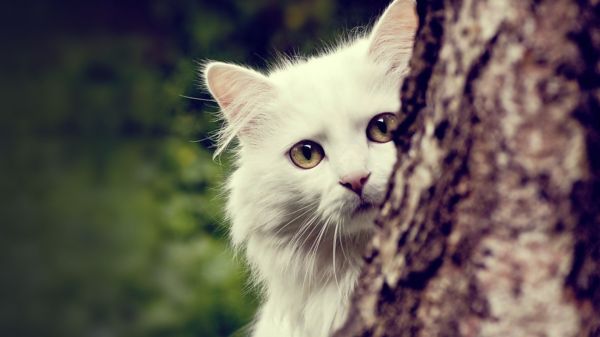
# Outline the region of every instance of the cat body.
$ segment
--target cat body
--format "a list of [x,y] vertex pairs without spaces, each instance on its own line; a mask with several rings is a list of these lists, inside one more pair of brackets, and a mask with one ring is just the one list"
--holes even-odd
[[266,75],[247,68],[218,62],[209,63],[204,71],[206,85],[221,109],[227,123],[221,134],[221,150],[235,137],[240,145],[236,148],[236,168],[226,184],[229,194],[226,211],[232,223],[230,234],[233,245],[244,252],[255,282],[262,289],[264,300],[253,327],[253,337],[327,337],[344,322],[362,262],[361,255],[370,237],[376,212],[385,195],[386,185],[396,158],[396,151],[390,136],[400,106],[399,91],[411,51],[416,23],[413,0],[396,0],[388,8],[369,35],[357,38],[316,57],[300,60],[286,60]]

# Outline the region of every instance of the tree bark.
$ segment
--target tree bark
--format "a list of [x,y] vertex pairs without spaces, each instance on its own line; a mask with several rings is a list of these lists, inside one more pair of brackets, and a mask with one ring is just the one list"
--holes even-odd
[[334,336],[600,336],[600,59],[600,0],[424,0],[417,3],[420,22],[410,72],[402,88],[402,123],[396,134],[398,160],[366,259],[347,322]]

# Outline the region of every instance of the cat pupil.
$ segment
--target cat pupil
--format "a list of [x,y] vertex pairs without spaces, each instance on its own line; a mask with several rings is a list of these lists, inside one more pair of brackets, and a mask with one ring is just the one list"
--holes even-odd
[[377,120],[376,124],[379,130],[384,134],[386,134],[388,130],[387,131],[387,126],[385,122],[382,117],[382,119]]
[[305,145],[303,146],[302,147],[302,153],[304,157],[308,160],[310,160],[312,156],[312,150],[310,145]]

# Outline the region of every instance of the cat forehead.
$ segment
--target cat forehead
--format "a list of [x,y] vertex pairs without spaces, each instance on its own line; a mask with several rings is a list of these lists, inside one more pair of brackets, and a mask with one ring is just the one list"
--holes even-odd
[[293,62],[272,72],[269,77],[277,88],[279,103],[290,106],[300,114],[315,114],[315,119],[330,117],[355,116],[360,117],[364,114],[370,114],[385,107],[394,108],[395,102],[399,101],[398,93],[399,79],[394,76],[386,76],[387,66],[374,63],[368,55],[367,45],[366,41],[360,40],[353,44],[325,54],[302,61]]
[[388,84],[384,78],[386,69],[368,61],[367,57],[356,53],[341,53],[328,55],[291,66],[276,73],[271,77],[278,90],[278,98],[271,106],[279,121],[272,125],[277,128],[270,134],[277,139],[276,146],[287,146],[302,139],[310,139],[318,141],[347,143],[364,131],[369,120],[378,113],[398,111],[400,106],[399,93],[400,80],[396,77],[392,77]]
[[[367,41],[359,40],[349,45],[345,45],[315,57],[290,62],[274,70],[269,77],[278,88],[288,94],[300,94],[304,92],[311,93],[316,90],[331,89],[326,91],[356,90],[370,80],[374,81],[377,77],[370,68],[374,66],[367,56],[368,51]],[[364,80],[359,82],[356,80]]]
[[273,147],[273,153],[285,150],[290,146],[303,139],[309,139],[330,145],[351,142],[360,134],[364,133],[365,128],[370,119],[377,114],[385,112],[398,112],[400,105],[399,91],[401,80],[397,75],[389,73],[389,65],[377,63],[368,53],[368,40],[359,40],[316,57],[300,60],[284,62],[267,75],[275,93],[264,107],[266,123],[259,129],[261,146]]

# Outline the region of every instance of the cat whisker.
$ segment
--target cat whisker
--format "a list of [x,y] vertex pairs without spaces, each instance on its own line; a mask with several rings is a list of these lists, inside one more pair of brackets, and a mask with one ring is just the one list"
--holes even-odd
[[[296,233],[292,239],[291,243],[295,246],[295,244],[300,242],[299,241],[303,238],[302,237],[306,232],[309,227],[311,227],[314,222],[319,218],[319,214],[315,210],[315,213],[300,226],[300,230]],[[306,241],[314,231],[314,229],[317,227],[313,227],[304,240],[301,245],[297,246],[297,248],[303,247],[306,242]]]
[[[303,241],[301,245],[297,246],[297,249],[301,249],[301,248],[312,234],[317,227],[312,225],[317,219],[318,217],[316,213],[315,216],[312,217],[310,222],[307,226],[312,226],[312,227],[311,231],[307,234]],[[305,268],[305,274],[303,280],[303,288],[305,287],[306,283],[307,276],[309,275],[309,268],[310,270],[310,275],[314,274],[313,273],[313,263],[311,262],[308,267]],[[309,251],[310,252],[306,255],[310,260],[310,253],[312,250],[312,245]],[[311,280],[309,276],[309,285],[310,287]],[[319,237],[323,230],[324,229],[321,229],[321,233],[319,233]],[[315,243],[313,243],[314,247]]]
[[293,215],[299,212],[301,212],[300,214],[281,226],[274,232],[275,236],[276,236],[289,225],[308,213],[311,209],[312,206],[314,206],[314,203],[310,203],[286,215],[286,217],[289,216]]
[[213,99],[204,99],[197,97],[183,95],[179,95],[180,97],[192,100],[202,101],[203,102],[208,102],[215,103],[217,102]]
[[[314,242],[309,251],[309,256],[311,260],[310,265],[311,271],[315,268],[318,249],[321,241],[331,221],[332,217],[330,215],[323,224],[316,241]],[[312,276],[316,273],[312,272],[311,273]]]
[[345,261],[349,261],[350,259],[346,252],[344,248],[344,239],[342,234],[340,234],[340,247],[342,251],[342,253],[344,257]]
[[[296,249],[300,250],[306,243],[309,238],[310,238],[317,228],[317,226],[313,226],[314,222],[315,223],[317,219],[316,213],[315,215],[311,220],[310,225],[312,228],[306,235],[303,240],[302,243],[297,246]],[[307,263],[307,267],[305,269],[305,274],[303,280],[303,288],[306,283],[306,280],[309,273],[309,268],[312,275],[312,269],[314,269],[309,267],[312,266],[312,263]],[[311,246],[306,254],[307,259],[310,260],[310,253],[312,249],[316,242],[316,239]],[[318,232],[317,237],[319,236],[320,232]],[[309,278],[309,286],[311,280]],[[298,242],[299,244],[299,239]],[[305,253],[300,253],[303,254]]]
[[[309,259],[309,266],[305,271],[305,281],[308,275],[308,285],[310,286],[313,280],[312,280],[311,276],[312,276],[316,274],[314,270],[315,269],[317,252],[320,244],[320,242],[325,232],[326,228],[326,226],[322,226],[321,230],[320,230],[316,240],[313,243],[310,248],[309,251],[308,255]],[[310,273],[308,273],[308,272],[310,268]]]
[[297,246],[295,245],[301,240],[303,235],[305,234],[309,227],[313,226],[312,225],[316,220],[318,216],[319,215],[315,214],[314,215],[301,225],[300,229],[292,238],[291,242],[291,246],[300,249],[298,248],[302,247],[310,235],[314,231],[316,227],[313,227],[312,229],[304,240],[301,245]]
[[341,289],[337,278],[336,267],[336,257],[337,235],[339,226],[339,222],[336,222],[335,225],[333,239],[333,250],[332,255],[333,273],[335,282],[339,292]]
[[[318,215],[319,214],[315,213],[303,223],[298,231],[292,238],[289,243],[289,245],[294,251],[299,251],[304,244],[305,244],[309,237],[310,237],[317,227],[316,226],[312,226],[314,222],[318,219]],[[304,255],[305,253],[299,252],[300,255]],[[312,228],[309,232],[308,230],[311,226]],[[300,240],[304,239],[300,245]]]

